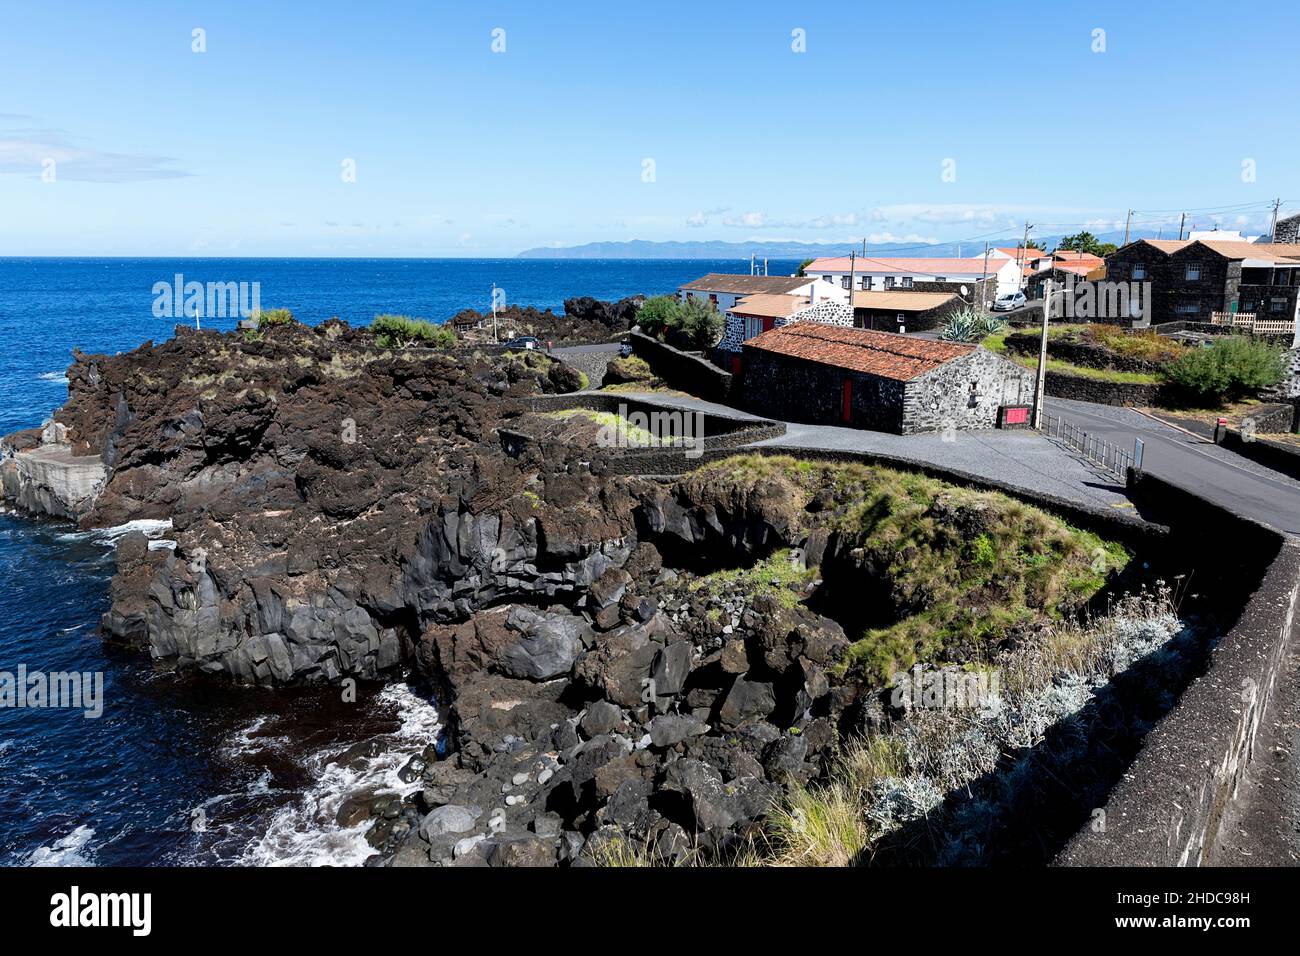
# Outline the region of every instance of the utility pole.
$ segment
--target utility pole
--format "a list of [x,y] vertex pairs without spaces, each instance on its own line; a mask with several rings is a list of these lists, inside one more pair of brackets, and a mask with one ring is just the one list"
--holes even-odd
[[1043,316],[1038,364],[1036,378],[1032,426],[1036,430],[1041,430],[1042,424],[1042,411],[1045,395],[1045,381],[1049,316],[1051,307],[1052,289],[1052,283],[1049,279],[1044,281]]
[[1180,218],[1180,223],[1178,239],[1181,241],[1183,237],[1185,222],[1187,213],[1183,212]]
[[984,244],[983,267],[981,282],[979,286],[979,296],[980,308],[984,309],[986,288],[988,269],[987,271],[989,249],[989,245],[987,241]]
[[853,308],[853,288],[855,276],[855,266],[856,262],[855,255],[855,251],[851,249],[850,256],[850,266],[848,296],[848,303],[852,311]]
[[867,241],[865,237],[862,240],[862,257],[866,258]]
[[1269,233],[1269,243],[1275,242],[1275,233],[1279,210],[1281,203],[1280,197],[1274,201],[1270,228]]
[[1024,234],[1017,260],[1018,269],[1017,290],[1020,291],[1024,289],[1024,269],[1027,262],[1028,254],[1028,235],[1033,226],[1027,220],[1024,225]]
[[496,302],[496,287],[494,282],[492,288],[491,302],[493,319],[494,341],[499,345],[499,335]]
[[1124,239],[1122,244],[1127,245],[1129,241],[1130,228],[1132,216],[1134,211],[1130,208],[1127,212]]

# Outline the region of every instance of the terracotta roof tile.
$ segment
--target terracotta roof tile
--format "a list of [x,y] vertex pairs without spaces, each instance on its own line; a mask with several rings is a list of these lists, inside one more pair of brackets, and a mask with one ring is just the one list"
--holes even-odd
[[850,329],[817,323],[802,322],[765,332],[745,342],[743,348],[759,350],[899,381],[908,381],[976,350],[977,345],[943,342],[863,329]]

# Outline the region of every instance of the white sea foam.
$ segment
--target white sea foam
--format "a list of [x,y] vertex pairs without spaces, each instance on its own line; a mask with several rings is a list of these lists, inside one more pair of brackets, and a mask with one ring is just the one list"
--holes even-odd
[[57,536],[56,540],[65,541],[91,540],[105,544],[114,544],[123,537],[133,532],[140,532],[155,540],[172,529],[171,519],[136,519],[117,526],[66,533]]
[[93,854],[88,846],[96,831],[85,825],[78,827],[71,833],[54,842],[51,846],[41,847],[32,852],[24,862],[29,866],[94,866]]
[[43,373],[38,376],[39,380],[52,383],[63,384],[67,384],[68,380],[64,371],[51,371]]
[[245,865],[278,866],[360,866],[374,851],[364,838],[370,821],[346,829],[335,820],[340,807],[348,797],[358,793],[382,794],[395,793],[404,796],[421,788],[418,780],[407,785],[397,775],[412,754],[435,742],[441,727],[433,703],[417,695],[404,684],[394,684],[379,694],[381,704],[396,708],[402,727],[389,738],[390,745],[381,753],[351,768],[327,761],[338,752],[337,745],[312,756],[306,761],[315,778],[295,803],[276,811],[264,835],[248,844],[238,863]]

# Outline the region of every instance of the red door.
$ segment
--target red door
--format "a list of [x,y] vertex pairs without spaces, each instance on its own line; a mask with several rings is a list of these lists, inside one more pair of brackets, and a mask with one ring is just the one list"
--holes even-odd
[[771,331],[774,327],[775,318],[762,318],[762,328],[763,332]]
[[843,423],[851,423],[852,415],[852,384],[850,379],[844,378],[842,384],[841,419]]
[[738,376],[741,374],[742,364],[741,356],[736,355],[732,357],[732,374]]

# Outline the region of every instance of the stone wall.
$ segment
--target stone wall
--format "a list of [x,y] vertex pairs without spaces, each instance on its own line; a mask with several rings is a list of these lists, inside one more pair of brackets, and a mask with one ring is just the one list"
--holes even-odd
[[[1093,368],[1140,372],[1156,372],[1162,367],[1160,363],[1121,354],[1103,346],[1086,341],[1071,341],[1060,336],[1048,336],[1048,356],[1076,365]],[[1041,332],[1022,331],[1013,333],[1005,338],[1005,345],[1009,352],[1036,357],[1040,352]]]
[[851,381],[851,426],[901,434],[903,426],[904,383],[780,355],[754,348],[745,348],[740,399],[745,410],[783,420],[835,425],[843,424],[841,412],[844,380]]
[[669,386],[706,400],[726,403],[732,395],[733,377],[706,359],[683,352],[634,329],[628,337],[635,353],[649,364],[653,372]]
[[1171,546],[1206,555],[1221,547],[1258,583],[1232,628],[1213,648],[1206,671],[1185,690],[1176,706],[1150,731],[1129,770],[1056,859],[1057,866],[1199,866],[1210,860],[1224,824],[1251,772],[1274,774],[1269,755],[1255,755],[1255,740],[1273,701],[1288,652],[1294,646],[1300,593],[1300,546],[1291,539],[1238,516],[1178,486],[1151,476],[1130,473],[1130,497],[1150,513],[1164,516],[1171,524]]
[[1107,405],[1132,407],[1158,405],[1164,394],[1164,385],[1114,382],[1048,370],[1045,375],[1045,387],[1047,396],[1072,399]]
[[1028,404],[1033,400],[1034,376],[1028,370],[982,347],[968,355],[947,363],[906,383],[902,433],[910,434],[951,429],[964,430],[996,427],[1001,405]]
[[1284,441],[1271,440],[1256,434],[1248,440],[1238,429],[1229,429],[1224,435],[1221,441],[1222,446],[1242,456],[1300,481],[1300,445]]

